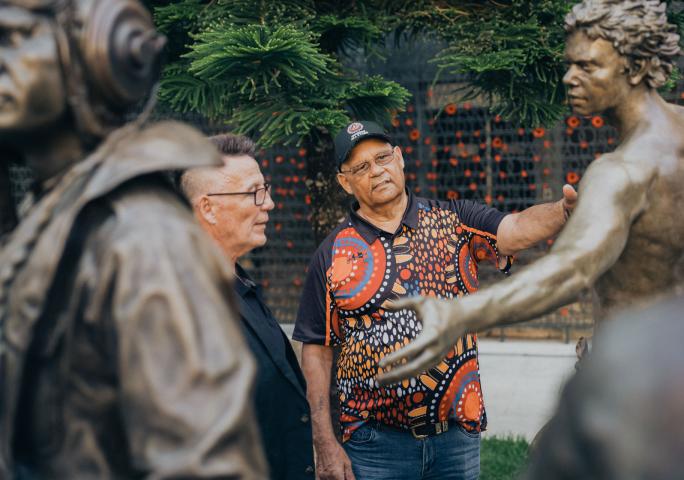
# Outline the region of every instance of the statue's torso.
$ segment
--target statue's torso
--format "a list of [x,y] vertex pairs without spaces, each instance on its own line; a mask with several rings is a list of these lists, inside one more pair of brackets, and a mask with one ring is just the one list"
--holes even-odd
[[[644,134],[631,140],[631,145],[627,146],[626,160],[634,163],[635,167],[651,168],[655,163],[656,171],[648,187],[646,208],[635,219],[631,225],[628,240],[622,253],[617,261],[596,283],[596,292],[600,304],[595,320],[600,321],[616,311],[653,302],[662,297],[684,291],[684,123],[674,116],[665,129],[656,125]],[[634,152],[644,152],[635,156]]]

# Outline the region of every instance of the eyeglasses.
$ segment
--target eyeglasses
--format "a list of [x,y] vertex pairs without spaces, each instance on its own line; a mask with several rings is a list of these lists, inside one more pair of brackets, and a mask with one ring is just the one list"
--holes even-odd
[[265,202],[267,193],[270,194],[271,188],[270,183],[266,183],[262,186],[253,191],[247,192],[241,192],[219,193],[207,193],[206,196],[219,196],[242,195],[253,195],[254,201],[255,206],[262,206]]
[[[363,176],[369,172],[371,167],[371,162],[367,161],[358,165],[346,170],[340,170],[341,173],[349,173],[356,177],[360,177]],[[393,148],[392,151],[383,153],[380,154],[373,159],[374,163],[379,166],[384,166],[392,162],[395,157],[395,152]]]

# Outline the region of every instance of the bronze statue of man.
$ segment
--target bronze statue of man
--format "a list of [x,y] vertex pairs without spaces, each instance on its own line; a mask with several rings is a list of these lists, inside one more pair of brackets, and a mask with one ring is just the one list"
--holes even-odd
[[599,322],[615,311],[651,302],[684,289],[684,150],[684,109],[665,102],[655,89],[665,84],[679,51],[677,29],[666,21],[666,4],[656,0],[585,0],[573,8],[565,19],[567,72],[563,80],[567,86],[569,102],[576,113],[581,115],[602,114],[618,129],[621,145],[613,152],[602,156],[589,166],[580,185],[578,205],[549,253],[510,278],[470,296],[453,301],[423,298],[400,303],[397,308],[414,308],[423,321],[423,332],[413,343],[385,358],[383,366],[396,366],[381,379],[385,382],[396,381],[413,375],[434,365],[452,348],[456,339],[465,333],[532,319],[571,301],[586,287],[595,286],[598,300],[597,318]]
[[146,127],[143,116],[126,125],[125,120],[149,94],[158,77],[158,58],[165,40],[155,32],[148,12],[135,0],[0,0],[0,150],[19,152],[35,178],[33,201],[0,248],[0,478],[58,478],[62,479],[153,478],[266,478],[267,474],[255,424],[250,411],[251,384],[255,369],[229,303],[231,269],[194,221],[189,208],[166,180],[163,171],[222,164],[216,149],[195,130],[171,121]]

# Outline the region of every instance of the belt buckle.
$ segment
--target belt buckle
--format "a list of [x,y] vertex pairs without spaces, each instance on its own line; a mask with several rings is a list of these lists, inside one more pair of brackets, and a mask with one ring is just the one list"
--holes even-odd
[[430,436],[430,434],[416,434],[415,429],[422,427],[420,426],[425,426],[430,425],[434,426],[434,435],[438,435],[447,431],[449,427],[448,421],[441,421],[434,424],[426,424],[411,428],[411,432],[414,438],[418,440],[426,438]]
[[419,427],[412,427],[410,430],[414,438],[419,440],[427,438],[429,436],[426,434],[417,434],[414,429]]

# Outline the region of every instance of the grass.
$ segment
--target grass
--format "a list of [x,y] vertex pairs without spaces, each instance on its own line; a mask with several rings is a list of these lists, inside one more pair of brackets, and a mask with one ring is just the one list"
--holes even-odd
[[517,480],[526,464],[529,446],[526,440],[519,438],[506,438],[491,437],[482,439],[481,450],[481,471],[480,480]]

